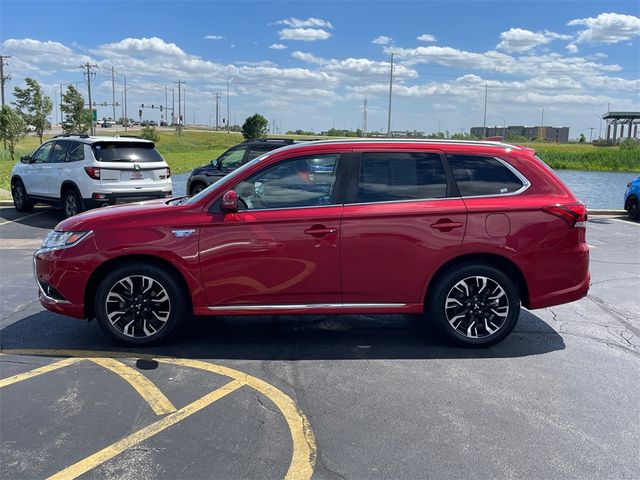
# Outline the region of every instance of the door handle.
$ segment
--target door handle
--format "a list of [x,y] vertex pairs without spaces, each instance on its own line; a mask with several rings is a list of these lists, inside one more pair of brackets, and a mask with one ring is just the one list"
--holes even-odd
[[459,222],[454,222],[449,219],[441,219],[431,225],[431,229],[432,228],[440,230],[444,232],[448,232],[455,228],[459,228],[463,226],[463,224]]
[[316,238],[321,238],[331,234],[335,234],[337,232],[337,228],[330,227],[326,227],[323,225],[313,225],[313,226],[305,230],[304,229],[304,233],[312,236]]

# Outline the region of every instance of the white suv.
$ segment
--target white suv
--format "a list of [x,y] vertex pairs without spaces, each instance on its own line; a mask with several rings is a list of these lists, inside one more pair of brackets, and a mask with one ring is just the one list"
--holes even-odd
[[67,218],[86,209],[114,204],[169,197],[173,194],[170,169],[151,141],[133,137],[93,137],[85,135],[61,135],[45,142],[30,156],[23,156],[13,169],[11,177],[11,191],[16,210],[23,212],[31,211],[35,203],[62,204]]

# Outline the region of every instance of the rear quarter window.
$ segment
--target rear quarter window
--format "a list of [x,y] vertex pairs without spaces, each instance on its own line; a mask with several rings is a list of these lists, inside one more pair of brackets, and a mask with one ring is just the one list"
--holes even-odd
[[447,155],[448,162],[451,168],[461,196],[475,196],[502,195],[516,192],[524,186],[523,181],[509,168],[496,158],[470,155]]
[[164,162],[163,158],[157,151],[153,143],[131,142],[97,142],[91,146],[97,161],[104,162]]

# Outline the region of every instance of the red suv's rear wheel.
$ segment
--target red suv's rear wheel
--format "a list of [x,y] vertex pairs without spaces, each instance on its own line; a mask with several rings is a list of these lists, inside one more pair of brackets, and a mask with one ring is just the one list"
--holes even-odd
[[513,329],[518,319],[520,310],[520,301],[518,289],[509,276],[493,266],[481,264],[474,264],[451,269],[439,278],[428,299],[427,312],[438,328],[446,337],[460,344],[471,346],[486,346],[494,344],[505,338]]

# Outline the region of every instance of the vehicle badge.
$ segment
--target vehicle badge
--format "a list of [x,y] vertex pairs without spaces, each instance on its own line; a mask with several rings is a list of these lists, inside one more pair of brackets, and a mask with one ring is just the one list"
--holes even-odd
[[178,238],[182,238],[190,236],[196,230],[192,229],[181,229],[177,230],[172,230],[172,233]]

